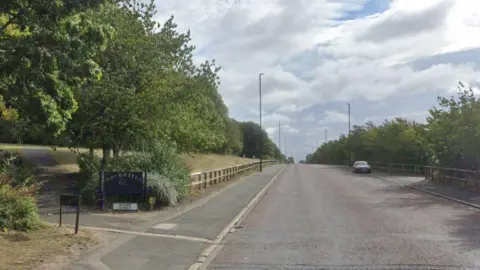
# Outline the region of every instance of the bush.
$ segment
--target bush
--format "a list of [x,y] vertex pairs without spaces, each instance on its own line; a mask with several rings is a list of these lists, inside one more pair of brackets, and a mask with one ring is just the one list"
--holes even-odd
[[[105,166],[106,171],[147,171],[147,185],[149,192],[148,196],[153,196],[157,198],[157,204],[174,205],[182,198],[189,195],[190,189],[190,177],[188,171],[174,148],[156,142],[154,145],[144,148],[140,151],[131,151],[120,156],[107,159]],[[99,183],[99,175],[101,158],[84,153],[78,155],[78,162],[82,179],[80,188],[84,203],[92,203],[94,202]]]
[[5,228],[10,230],[23,231],[28,231],[37,229],[41,227],[42,223],[37,213],[37,208],[35,198],[31,195],[31,191],[25,187],[18,187],[14,188],[5,183],[0,183],[0,228]]
[[169,179],[162,175],[156,174],[150,174],[148,177],[147,185],[149,192],[150,190],[151,195],[156,197],[156,204],[163,205],[176,205],[180,196],[172,183]]
[[0,174],[8,176],[10,180],[9,184],[13,186],[23,186],[30,187],[36,184],[36,178],[34,174],[33,166],[29,164],[22,158],[18,154],[5,151],[0,151]]
[[35,198],[35,185],[36,179],[32,167],[25,162],[21,157],[16,154],[2,151],[0,151],[0,229],[9,229],[19,231],[27,231],[36,229],[41,226],[41,222],[37,212],[37,208]]

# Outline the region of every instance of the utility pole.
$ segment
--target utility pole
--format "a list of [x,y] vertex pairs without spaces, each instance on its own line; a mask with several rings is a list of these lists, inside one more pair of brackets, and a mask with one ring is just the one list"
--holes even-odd
[[325,130],[325,143],[329,142],[328,141],[328,140],[327,137],[328,139],[327,134],[328,130],[326,128]]
[[351,120],[350,115],[351,115],[350,110],[350,103],[346,103],[348,104],[348,135],[350,135],[351,129],[351,123],[350,118]]
[[318,148],[318,139],[316,139],[316,146],[315,146],[317,150]]
[[285,135],[284,142],[284,146],[285,156],[287,159],[287,138]]
[[278,145],[280,153],[280,163],[282,162],[281,157],[282,153],[281,148],[281,123],[279,119],[279,124],[278,128],[279,130],[279,134],[278,141],[279,139]]
[[[351,123],[350,118],[351,112],[350,107],[350,103],[346,103],[348,104],[348,136],[350,136],[351,130]],[[350,152],[349,150],[349,166],[351,166],[352,160],[351,150]]]
[[259,76],[259,111],[260,137],[260,164],[259,169],[261,173],[263,170],[263,164],[262,166],[263,160],[263,145],[262,122],[262,102],[261,98],[262,94],[261,89],[262,83],[261,85],[261,80],[263,73],[260,73]]

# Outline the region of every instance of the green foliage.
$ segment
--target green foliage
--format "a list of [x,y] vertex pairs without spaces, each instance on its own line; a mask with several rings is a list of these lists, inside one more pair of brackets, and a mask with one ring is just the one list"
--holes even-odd
[[[263,140],[263,157],[280,159],[282,155],[265,131],[254,124],[239,123],[229,117],[227,108],[218,90],[220,68],[212,59],[196,65],[192,59],[195,46],[191,44],[190,32],[179,33],[172,17],[162,24],[155,22],[156,10],[152,0],[148,3],[140,0],[88,0],[78,1],[8,0],[0,5],[0,139],[4,142],[30,143],[67,146],[73,149],[80,147],[103,150],[102,159],[90,154],[79,154],[78,161],[81,171],[79,178],[84,200],[94,202],[101,163],[105,170],[127,171],[140,170],[150,172],[150,189],[161,203],[173,204],[190,193],[190,181],[188,172],[176,152],[217,152],[260,157],[260,148],[254,143]],[[29,181],[18,172],[11,178],[24,184]]]
[[113,30],[110,26],[94,22],[87,13],[90,9],[100,7],[104,1],[98,0],[73,1],[29,0],[11,0],[0,3],[0,82],[0,95],[4,97],[9,106],[17,109],[20,117],[32,125],[36,125],[47,130],[56,136],[64,130],[66,124],[78,107],[74,94],[76,90],[81,88],[84,83],[101,79],[101,71],[93,58],[97,53],[105,48],[106,42],[111,36]]
[[2,175],[5,183],[5,179],[9,179],[8,184],[14,186],[20,186],[31,187],[36,184],[37,181],[34,171],[33,167],[17,154],[9,152],[4,151],[0,151],[0,175]]
[[[145,142],[160,142],[171,145],[183,152],[209,152],[254,155],[259,156],[259,147],[253,147],[254,137],[247,138],[250,143],[246,148],[243,143],[245,135],[242,125],[229,117],[227,108],[218,90],[220,67],[212,60],[196,65],[192,59],[195,46],[191,44],[190,32],[179,33],[172,17],[162,24],[155,22],[156,8],[152,1],[148,2],[133,0],[93,0],[66,2],[40,0],[36,1],[11,0],[3,4],[0,15],[0,24],[2,31],[0,43],[0,108],[2,115],[0,122],[1,141],[8,142],[60,145],[104,149],[105,158],[109,158],[112,152],[114,156],[133,145]],[[264,140],[263,155],[281,158],[282,154],[263,131],[256,134]]]
[[[190,189],[190,176],[176,150],[160,143],[156,143],[147,147],[138,148],[134,151],[130,151],[119,156],[108,159],[105,165],[105,171],[147,171],[147,185],[153,193],[148,195],[156,196],[160,204],[171,205],[175,204],[181,199],[189,195]],[[83,181],[79,187],[87,201],[91,203],[95,200],[95,190],[98,188],[101,159],[99,157],[84,153],[78,155],[78,161]]]
[[38,215],[35,198],[35,177],[31,168],[18,155],[0,151],[0,229],[7,229],[19,231],[27,231],[40,228],[42,224]]
[[37,213],[37,208],[34,196],[32,196],[28,187],[18,187],[14,188],[10,185],[5,183],[0,183],[0,228],[18,231],[28,231],[40,228],[42,225],[41,221]]
[[238,122],[233,119],[230,118],[226,120],[226,126],[225,124],[227,141],[224,147],[223,152],[226,154],[233,154],[240,155],[243,149],[243,133],[239,122]]
[[259,125],[253,122],[240,122],[240,127],[243,133],[243,149],[240,155],[245,155],[246,157],[253,158],[253,157],[258,158],[260,157],[260,153],[261,141],[262,143],[262,154],[264,159],[276,159],[278,160],[283,159],[279,149],[272,141],[269,137],[265,130],[261,129]]
[[306,157],[306,163],[346,164],[350,157],[354,160],[363,160],[396,163],[430,165],[471,169],[480,167],[480,117],[477,113],[480,109],[480,101],[474,95],[472,89],[468,89],[460,82],[457,97],[446,98],[438,97],[439,106],[432,108],[426,124],[421,124],[398,118],[391,121],[386,121],[381,125],[377,126],[370,122],[362,126],[355,126],[348,137],[343,135],[338,139],[328,142]]
[[349,160],[349,156],[351,155],[352,160],[362,160],[398,163],[425,164],[426,160],[425,157],[429,155],[431,151],[425,137],[423,137],[423,132],[427,126],[399,118],[390,121],[386,121],[381,125],[377,126],[370,122],[362,126],[354,126],[349,137],[341,136],[336,140],[330,141],[319,148],[307,159],[307,163],[318,163],[343,164]]

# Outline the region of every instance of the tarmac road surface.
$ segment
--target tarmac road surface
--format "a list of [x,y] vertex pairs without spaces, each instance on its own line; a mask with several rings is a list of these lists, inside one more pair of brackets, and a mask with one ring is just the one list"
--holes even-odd
[[225,238],[223,247],[214,253],[207,268],[212,269],[480,269],[480,210],[401,186],[376,175],[359,175],[337,167],[298,164],[288,166],[238,228]]

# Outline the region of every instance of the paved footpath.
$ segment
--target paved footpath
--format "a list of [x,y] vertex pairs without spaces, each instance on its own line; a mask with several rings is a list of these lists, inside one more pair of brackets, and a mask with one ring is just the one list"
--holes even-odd
[[[225,228],[270,181],[276,175],[283,169],[283,165],[276,165],[265,168],[262,173],[257,173],[239,180],[220,193],[185,211],[172,217],[158,216],[153,216],[151,220],[142,223],[129,221],[124,224],[117,218],[112,217],[107,219],[111,223],[115,223],[118,229],[132,231],[128,233],[122,233],[114,240],[102,248],[86,256],[67,269],[80,270],[112,269],[117,270],[167,270],[188,269],[197,259],[202,252]],[[66,218],[68,224],[73,221],[71,216]],[[108,224],[108,222],[99,222],[99,226]],[[53,216],[52,221],[56,221],[59,217]]]
[[480,210],[403,186],[418,182],[420,178],[386,177],[378,175],[358,175],[342,169],[328,166],[299,164],[288,166],[276,180],[256,206],[233,233],[228,234],[221,245],[213,252],[204,265],[207,269],[299,269],[307,270],[322,269],[480,269]]

